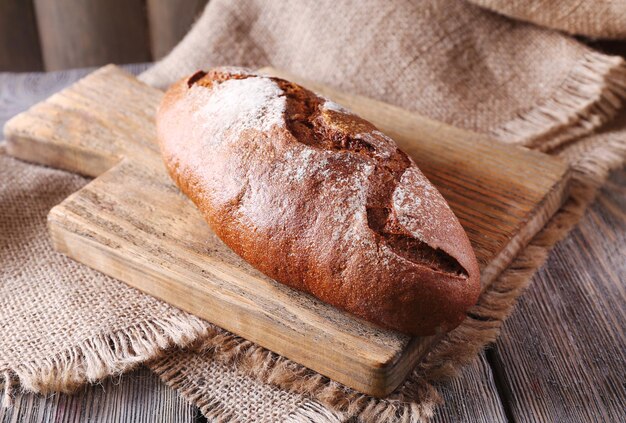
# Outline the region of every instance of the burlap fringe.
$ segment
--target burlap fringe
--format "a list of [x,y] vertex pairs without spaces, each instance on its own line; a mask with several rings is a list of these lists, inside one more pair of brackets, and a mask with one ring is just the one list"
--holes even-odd
[[590,133],[613,118],[621,108],[622,99],[626,98],[626,68],[621,57],[604,55],[596,52],[592,52],[585,55],[580,63],[571,70],[568,76],[554,93],[549,98],[543,99],[529,110],[521,113],[516,117],[491,132],[493,136],[501,141],[518,144],[542,151],[549,151],[558,146]]
[[[289,391],[307,395],[336,412],[333,417],[323,408],[309,407],[293,417],[294,421],[333,421],[331,418],[344,418],[357,417],[366,422],[385,422],[389,421],[412,422],[424,422],[433,415],[435,406],[441,402],[440,397],[436,390],[422,378],[413,378],[404,383],[401,389],[384,399],[380,399],[361,394],[307,368],[255,344],[216,327],[212,327],[207,338],[203,339],[193,350],[207,359],[212,358],[225,365],[236,366],[238,370],[261,381]],[[150,368],[159,375],[161,379],[198,407],[207,418],[223,421],[237,421],[232,411],[221,404],[209,401],[204,396],[203,391],[183,374],[184,366],[165,357],[150,363]],[[419,404],[415,402],[415,397],[422,400]]]
[[345,414],[333,411],[317,402],[312,402],[306,404],[287,418],[286,423],[343,423],[345,420]]
[[123,373],[142,363],[155,358],[165,350],[175,345],[184,347],[207,334],[207,323],[198,318],[180,317],[173,317],[165,321],[144,321],[122,331],[94,337],[87,340],[79,347],[68,350],[57,356],[48,358],[43,366],[38,362],[36,367],[33,363],[27,363],[17,368],[0,369],[0,389],[2,389],[2,405],[8,407],[12,405],[12,399],[18,386],[24,391],[31,391],[45,394],[51,392],[72,392],[87,382],[94,382],[109,376]]

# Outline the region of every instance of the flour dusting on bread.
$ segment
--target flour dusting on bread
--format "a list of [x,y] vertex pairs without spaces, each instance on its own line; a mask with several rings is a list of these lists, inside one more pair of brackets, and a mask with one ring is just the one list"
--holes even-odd
[[342,106],[328,99],[325,99],[325,102],[321,105],[322,109],[332,111],[348,114],[352,114],[351,112]]
[[[244,79],[232,79],[214,85],[210,90],[201,85],[193,85],[189,92],[189,101],[200,106],[194,116],[194,121],[214,136],[208,139],[213,143],[237,140],[244,130],[249,129],[268,131],[275,125],[284,126],[284,117],[286,102],[282,91],[275,82],[268,78],[256,77],[249,77]],[[224,139],[225,135],[229,139]]]

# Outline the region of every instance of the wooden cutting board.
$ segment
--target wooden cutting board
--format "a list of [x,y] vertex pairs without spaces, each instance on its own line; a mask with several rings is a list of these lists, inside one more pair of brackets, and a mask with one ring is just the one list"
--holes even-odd
[[[399,385],[436,339],[413,338],[374,326],[263,276],[223,245],[209,229],[192,203],[180,193],[165,172],[156,147],[154,113],[163,93],[140,82],[136,78],[114,66],[106,66],[12,119],[5,126],[8,153],[19,158],[97,178],[50,211],[49,228],[55,248],[75,259],[362,392],[383,397]],[[339,93],[324,87],[299,81],[363,116],[393,138],[412,157],[449,202],[470,237],[480,263],[483,286],[487,286],[561,205],[566,195],[568,167],[548,155],[492,141],[483,136],[458,129],[371,99]],[[277,70],[265,69],[267,73],[279,75]]]

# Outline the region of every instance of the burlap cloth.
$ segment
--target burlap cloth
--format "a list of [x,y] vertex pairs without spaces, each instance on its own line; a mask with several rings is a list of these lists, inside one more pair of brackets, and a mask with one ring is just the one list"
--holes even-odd
[[457,0],[407,1],[250,1],[212,0],[194,28],[169,56],[141,76],[144,81],[163,88],[182,75],[213,65],[274,66],[343,90],[386,101],[448,123],[488,134],[504,142],[520,144],[561,156],[570,163],[573,174],[572,197],[543,230],[481,297],[470,318],[440,342],[399,389],[384,400],[359,394],[305,368],[136,291],[52,251],[45,226],[46,211],[87,182],[83,178],[60,171],[26,164],[0,154],[0,372],[6,404],[17,388],[42,392],[73,389],[80,384],[124,371],[144,362],[210,417],[224,421],[342,421],[355,417],[364,421],[426,421],[441,400],[432,383],[455,374],[460,367],[474,360],[482,348],[494,339],[535,270],[544,262],[550,248],[575,224],[610,170],[624,164],[626,117],[619,115],[626,92],[626,68],[620,58],[604,56],[557,32],[514,21]]
[[626,38],[626,1],[622,0],[469,0],[473,3],[505,15],[514,18],[570,33],[596,38],[609,38],[622,39]]

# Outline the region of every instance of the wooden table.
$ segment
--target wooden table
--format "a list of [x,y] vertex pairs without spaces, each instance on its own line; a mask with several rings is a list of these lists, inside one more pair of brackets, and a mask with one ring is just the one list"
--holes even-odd
[[[439,386],[447,404],[438,410],[435,422],[557,422],[626,422],[626,170],[622,169],[613,175],[579,225],[553,251],[547,264],[540,270],[512,316],[505,324],[498,342],[483,354],[456,379]],[[111,378],[98,385],[86,387],[76,395],[54,395],[45,397],[29,394],[18,395],[13,410],[0,410],[0,421],[5,422],[70,422],[85,421],[110,422],[188,422],[205,421],[196,408],[187,404],[146,369],[142,368],[119,378]],[[43,74],[0,74],[0,129],[7,119],[85,75],[86,69]]]

